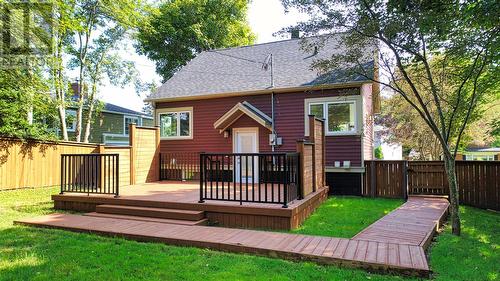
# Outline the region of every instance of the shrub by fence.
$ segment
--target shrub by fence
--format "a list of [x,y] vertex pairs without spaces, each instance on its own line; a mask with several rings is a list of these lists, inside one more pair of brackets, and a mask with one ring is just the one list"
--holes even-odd
[[[364,184],[362,192],[363,197],[364,196],[398,198],[404,198],[408,195],[448,195],[448,183],[446,174],[444,168],[444,163],[440,161],[365,161],[365,169]],[[461,204],[487,209],[500,210],[500,161],[456,161],[456,172],[459,189],[459,199]]]

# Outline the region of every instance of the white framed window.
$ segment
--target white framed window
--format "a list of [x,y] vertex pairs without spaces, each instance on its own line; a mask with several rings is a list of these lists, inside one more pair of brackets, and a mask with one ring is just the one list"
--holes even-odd
[[140,126],[143,125],[139,122],[141,122],[141,119],[139,117],[135,116],[124,116],[124,131],[123,129],[124,135],[129,135],[129,124],[137,124],[135,125]]
[[159,125],[160,129],[160,135],[161,139],[192,139],[193,123],[193,112],[192,107],[188,107],[184,108],[179,108],[157,109],[157,121]]
[[67,109],[65,113],[66,117],[66,127],[68,132],[75,132],[76,128],[76,110],[71,109]]
[[359,96],[355,96],[351,97],[335,97],[323,98],[305,99],[305,121],[306,135],[309,135],[308,122],[307,115],[314,115],[319,118],[325,119],[325,135],[329,136],[342,135],[352,135],[359,134],[361,116],[362,112],[361,105],[361,101]]

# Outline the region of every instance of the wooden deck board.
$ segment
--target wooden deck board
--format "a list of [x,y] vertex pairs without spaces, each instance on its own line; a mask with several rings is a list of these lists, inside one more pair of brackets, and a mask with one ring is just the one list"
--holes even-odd
[[[141,221],[125,219],[64,214],[54,214],[20,221],[16,223],[33,226],[57,228],[81,232],[90,232],[112,236],[118,236],[143,241],[156,241],[174,245],[202,247],[225,251],[275,256],[285,258],[315,261],[326,264],[339,264],[345,266],[368,268],[373,270],[392,271],[415,275],[426,276],[430,273],[425,254],[424,248],[428,240],[445,214],[448,204],[434,199],[427,201],[423,198],[411,199],[408,202],[373,224],[351,239],[271,232],[263,231],[191,225],[170,224],[151,221]],[[394,230],[394,226],[399,224],[407,216],[412,216],[407,219],[417,223],[411,223],[411,228]],[[421,211],[425,215],[418,215]]]
[[352,238],[358,240],[373,241],[391,243],[396,243],[400,244],[427,247],[434,232],[439,226],[440,222],[446,214],[449,204],[447,200],[443,198],[411,197],[406,203],[374,223]]

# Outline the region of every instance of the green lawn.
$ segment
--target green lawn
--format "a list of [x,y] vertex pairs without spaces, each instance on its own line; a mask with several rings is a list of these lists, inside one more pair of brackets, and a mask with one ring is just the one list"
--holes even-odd
[[[12,226],[12,220],[53,212],[49,195],[58,192],[54,187],[41,189],[0,192],[0,280],[201,280],[407,280],[411,279],[394,276],[371,274],[360,270],[344,269],[333,266],[322,266],[306,262],[294,262],[255,256],[224,253],[204,249],[176,247],[152,243],[144,243],[57,230]],[[464,225],[463,236],[459,238],[451,236],[447,227],[431,250],[431,263],[435,280],[498,280],[500,276],[498,272],[500,235],[499,231],[500,214],[469,208],[461,208]],[[305,225],[295,232],[350,237],[366,225],[398,205],[400,201],[373,199],[349,198],[330,198]]]
[[361,199],[358,197],[331,197],[316,210],[299,229],[292,231],[295,233],[350,238],[374,222],[402,204],[403,200],[385,199],[380,198],[374,199]]

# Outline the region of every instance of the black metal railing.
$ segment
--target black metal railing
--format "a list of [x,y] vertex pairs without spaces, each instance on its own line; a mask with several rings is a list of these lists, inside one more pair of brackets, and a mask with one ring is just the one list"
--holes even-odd
[[172,153],[159,153],[159,164],[160,180],[198,180],[200,175],[199,162],[199,153]]
[[300,168],[300,158],[298,153],[201,153],[199,158],[200,174],[200,204],[207,200],[235,201],[239,202],[268,203],[282,204],[285,209],[288,205],[288,203],[298,198],[301,198],[299,185],[301,173]]
[[63,154],[61,157],[61,195],[65,192],[71,192],[93,194],[114,194],[116,197],[119,196],[119,154]]

